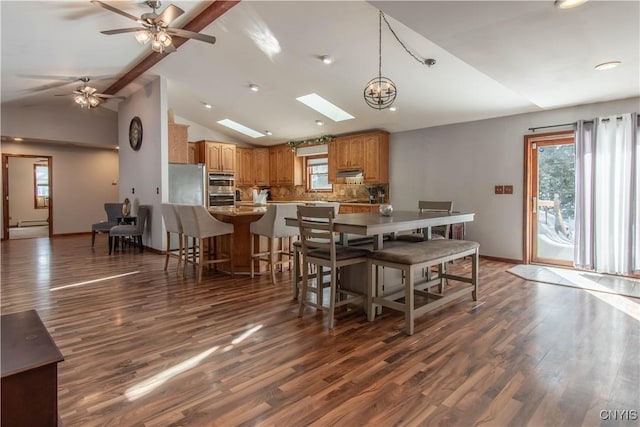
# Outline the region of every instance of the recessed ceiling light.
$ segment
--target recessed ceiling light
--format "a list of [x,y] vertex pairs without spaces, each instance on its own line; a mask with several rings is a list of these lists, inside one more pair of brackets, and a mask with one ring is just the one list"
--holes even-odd
[[23,138],[19,137],[14,137],[13,140],[17,142],[20,142],[24,140]]
[[559,8],[562,9],[567,9],[576,7],[581,5],[585,3],[587,0],[555,0],[554,5]]
[[211,109],[212,107],[213,106],[207,103],[203,103],[203,106],[208,109]]
[[398,109],[394,106],[390,106],[388,109],[393,112],[397,110]]
[[333,58],[331,56],[327,55],[324,55],[320,57],[323,63],[328,64],[332,64],[333,62]]
[[325,123],[321,120],[317,120],[315,121],[316,125],[321,126],[325,125],[323,124]]
[[602,63],[595,66],[594,69],[600,71],[612,69],[620,65],[621,61],[610,61],[608,62]]
[[259,90],[259,86],[255,84],[250,84],[249,86],[250,90],[255,91],[253,92],[258,92]]
[[265,136],[265,135],[261,133],[229,119],[224,119],[217,122],[217,123],[222,125],[253,138],[257,138]]
[[355,117],[348,113],[315,93],[314,93],[296,98],[300,102],[328,117],[337,122],[352,119]]
[[266,135],[271,136],[272,134],[272,132],[268,130],[266,130],[265,133]]

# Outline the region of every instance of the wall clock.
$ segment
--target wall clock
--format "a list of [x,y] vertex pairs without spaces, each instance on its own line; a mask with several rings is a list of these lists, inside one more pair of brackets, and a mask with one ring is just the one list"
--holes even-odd
[[141,144],[143,136],[143,129],[141,121],[139,117],[135,116],[130,122],[129,131],[129,140],[131,148],[136,151],[140,149]]

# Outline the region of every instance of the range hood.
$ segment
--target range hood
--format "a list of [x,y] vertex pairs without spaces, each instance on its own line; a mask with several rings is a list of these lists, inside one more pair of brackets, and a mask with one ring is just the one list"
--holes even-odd
[[336,176],[340,178],[359,178],[363,176],[363,171],[361,170],[343,170],[337,172]]

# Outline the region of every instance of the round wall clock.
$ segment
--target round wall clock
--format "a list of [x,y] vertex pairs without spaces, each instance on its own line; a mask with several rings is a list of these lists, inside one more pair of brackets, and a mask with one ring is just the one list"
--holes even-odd
[[143,129],[141,121],[139,117],[135,116],[130,122],[129,133],[129,140],[131,148],[136,151],[140,149],[141,144],[143,136]]

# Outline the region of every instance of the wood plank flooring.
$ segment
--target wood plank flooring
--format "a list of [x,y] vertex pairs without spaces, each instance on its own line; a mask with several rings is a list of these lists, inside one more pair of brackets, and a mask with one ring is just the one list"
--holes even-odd
[[[175,260],[171,259],[169,272],[162,271],[164,257],[147,251],[125,250],[108,256],[106,237],[99,235],[92,251],[89,235],[1,242],[1,314],[35,308],[66,359],[59,366],[59,412],[65,426],[223,426],[235,425],[300,426],[352,425],[545,426],[637,425],[640,408],[640,317],[639,300],[526,281],[505,272],[511,264],[481,261],[479,302],[464,298],[418,319],[414,336],[405,336],[402,314],[388,310],[370,324],[360,310],[340,310],[334,330],[327,330],[327,315],[307,309],[304,318],[297,318],[297,306],[291,298],[289,273],[277,274],[279,284],[271,285],[268,276],[253,279],[206,273],[198,286],[192,270],[186,280],[175,274]],[[469,268],[464,262],[451,268],[461,270]],[[625,419],[614,410],[629,411]]]

